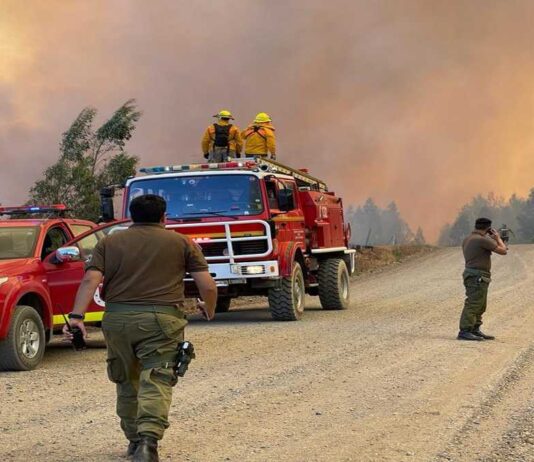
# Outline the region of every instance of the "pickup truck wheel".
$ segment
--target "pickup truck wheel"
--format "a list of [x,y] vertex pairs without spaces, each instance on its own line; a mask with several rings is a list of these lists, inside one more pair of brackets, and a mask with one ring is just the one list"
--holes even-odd
[[215,311],[217,313],[221,313],[228,312],[230,308],[231,304],[231,298],[229,297],[219,297],[217,300]]
[[7,370],[26,371],[34,369],[41,361],[44,354],[46,340],[43,322],[35,309],[29,306],[20,305],[16,307],[12,317],[8,337],[0,342],[0,370]]
[[279,289],[270,289],[268,294],[269,306],[272,318],[276,320],[289,321],[300,320],[304,312],[305,294],[305,289],[303,273],[300,264],[295,262],[293,265],[291,276],[283,278]]
[[347,267],[343,259],[339,258],[331,258],[320,262],[318,274],[319,288],[318,286],[320,300],[322,308],[326,310],[340,310],[345,309],[349,306],[350,294],[350,281]]

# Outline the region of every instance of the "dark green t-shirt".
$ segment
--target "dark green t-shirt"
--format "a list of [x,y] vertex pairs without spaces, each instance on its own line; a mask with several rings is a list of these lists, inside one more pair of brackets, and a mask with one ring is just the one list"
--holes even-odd
[[469,236],[465,238],[462,245],[466,268],[476,269],[490,272],[491,268],[491,254],[498,246],[495,240],[486,235],[482,235],[477,232],[472,232]]
[[101,240],[96,246],[91,259],[86,265],[86,270],[93,269],[101,271],[104,275],[103,298],[108,302],[135,304],[174,305],[184,300],[184,280],[185,273],[208,271],[208,266],[199,246],[185,236],[173,231],[167,230],[161,224],[134,224],[128,229],[114,233]]

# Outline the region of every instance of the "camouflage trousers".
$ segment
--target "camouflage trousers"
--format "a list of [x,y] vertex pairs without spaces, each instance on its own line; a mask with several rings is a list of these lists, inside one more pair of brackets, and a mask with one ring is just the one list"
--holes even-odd
[[177,382],[171,363],[176,357],[177,344],[183,340],[184,328],[187,323],[184,315],[175,308],[175,314],[156,312],[157,307],[146,306],[147,312],[137,311],[144,307],[135,306],[136,311],[107,311],[103,317],[102,328],[108,349],[107,366],[109,379],[116,384],[117,400],[116,410],[127,439],[131,441],[138,441],[140,436],[151,436],[161,440],[165,429],[169,427],[168,416],[172,398],[172,388]]
[[460,330],[470,332],[479,328],[482,324],[482,317],[486,310],[487,306],[487,296],[489,284],[491,280],[491,276],[489,272],[474,269],[466,268],[463,274],[463,279],[466,295],[464,306],[460,319]]

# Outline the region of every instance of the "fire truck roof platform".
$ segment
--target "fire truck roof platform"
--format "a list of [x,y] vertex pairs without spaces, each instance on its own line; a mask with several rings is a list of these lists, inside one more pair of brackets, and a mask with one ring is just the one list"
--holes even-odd
[[296,180],[299,186],[308,187],[313,190],[327,192],[328,188],[325,182],[309,174],[306,169],[296,169],[283,164],[274,160],[261,157],[249,157],[240,159],[233,159],[226,162],[218,163],[182,164],[141,168],[140,172],[151,175],[186,172],[233,170],[241,170],[260,171],[268,173],[277,173],[291,176]]

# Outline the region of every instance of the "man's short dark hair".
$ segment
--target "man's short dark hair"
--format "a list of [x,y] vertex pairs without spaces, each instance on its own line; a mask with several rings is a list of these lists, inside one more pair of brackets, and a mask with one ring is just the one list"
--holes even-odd
[[489,219],[487,218],[478,218],[475,222],[475,229],[480,230],[485,230],[491,227],[492,223],[493,222]]
[[131,202],[129,206],[129,210],[134,223],[160,223],[166,211],[166,201],[161,196],[150,194],[135,197]]

